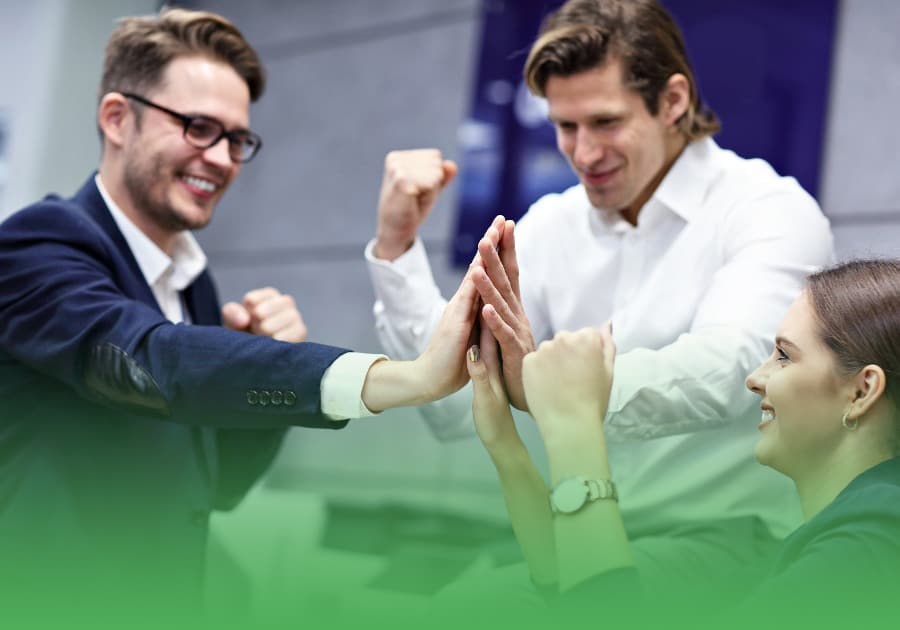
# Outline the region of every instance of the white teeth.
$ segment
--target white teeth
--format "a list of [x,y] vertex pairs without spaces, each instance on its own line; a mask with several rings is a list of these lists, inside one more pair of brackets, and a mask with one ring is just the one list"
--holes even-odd
[[216,184],[196,177],[188,176],[183,177],[187,183],[204,191],[210,193],[214,192],[217,188]]
[[775,419],[775,415],[773,411],[767,409],[763,409],[761,416],[761,423],[766,423],[770,422]]

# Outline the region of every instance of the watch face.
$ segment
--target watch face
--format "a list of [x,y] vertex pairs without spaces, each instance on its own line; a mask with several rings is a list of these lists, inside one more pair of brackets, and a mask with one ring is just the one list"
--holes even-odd
[[581,508],[584,504],[588,494],[588,490],[583,479],[577,478],[564,480],[553,490],[553,502],[556,508],[559,512],[568,513],[574,512]]

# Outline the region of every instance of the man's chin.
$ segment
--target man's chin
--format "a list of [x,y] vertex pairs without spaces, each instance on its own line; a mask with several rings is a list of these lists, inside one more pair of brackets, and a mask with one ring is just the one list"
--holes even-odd
[[171,231],[175,232],[188,231],[194,231],[202,229],[210,223],[212,216],[212,211],[204,212],[199,212],[195,210],[191,212],[177,211],[171,212],[167,218],[167,228]]
[[623,206],[616,197],[609,195],[603,195],[593,192],[587,188],[588,198],[592,206],[595,208],[606,210],[615,210]]

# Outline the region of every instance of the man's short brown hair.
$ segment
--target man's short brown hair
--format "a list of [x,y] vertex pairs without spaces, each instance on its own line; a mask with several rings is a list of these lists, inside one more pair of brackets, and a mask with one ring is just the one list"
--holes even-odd
[[163,8],[158,15],[121,18],[106,45],[103,73],[99,93],[99,99],[109,92],[120,91],[143,93],[157,86],[168,64],[176,58],[199,55],[229,65],[248,85],[251,101],[255,101],[262,95],[265,85],[265,71],[257,54],[234,25],[223,17],[212,13],[171,8]]
[[544,96],[547,82],[552,75],[566,77],[602,66],[612,57],[622,62],[625,85],[640,94],[650,114],[655,116],[659,109],[659,99],[670,77],[678,72],[687,78],[690,89],[690,105],[676,125],[689,142],[719,132],[720,124],[715,114],[702,103],[680,30],[673,19],[657,0],[570,0],[545,20],[538,38],[531,48],[524,70],[526,84],[535,95]]

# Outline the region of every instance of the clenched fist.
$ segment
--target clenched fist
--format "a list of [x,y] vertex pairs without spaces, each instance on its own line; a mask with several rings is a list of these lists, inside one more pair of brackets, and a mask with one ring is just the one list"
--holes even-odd
[[523,383],[529,409],[536,421],[546,444],[549,437],[560,435],[590,435],[589,429],[601,427],[607,411],[611,389],[616,348],[611,336],[611,328],[609,324],[602,329],[585,328],[575,332],[560,332],[550,341],[543,341],[536,351],[529,354],[523,360],[522,373]]
[[440,151],[435,148],[391,152],[386,156],[384,174],[379,201],[376,240],[374,251],[376,257],[389,260],[394,260],[408,250],[413,244],[419,227],[432,209],[439,194],[456,177],[457,167],[454,162],[443,159]]
[[280,341],[295,343],[305,341],[307,337],[307,329],[293,297],[270,287],[249,291],[244,297],[242,303],[230,302],[225,305],[222,310],[223,325],[228,328],[253,334],[267,336]]

